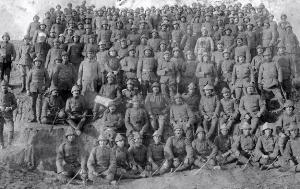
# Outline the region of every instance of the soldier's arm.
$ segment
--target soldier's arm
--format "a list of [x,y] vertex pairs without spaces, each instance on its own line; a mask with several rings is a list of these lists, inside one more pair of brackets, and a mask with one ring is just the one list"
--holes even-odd
[[256,144],[255,151],[259,158],[260,157],[263,155],[264,155],[264,154],[261,149],[263,148],[262,141],[261,142],[261,137],[259,137],[257,143]]
[[15,47],[11,42],[11,47],[12,53],[11,51],[12,55],[11,53],[12,59],[12,61],[16,60],[16,51]]
[[282,83],[283,79],[283,77],[282,70],[280,66],[277,65],[279,64],[275,64],[276,69],[278,74],[278,82],[281,83]]
[[78,72],[78,76],[77,85],[82,86],[82,82],[83,70],[83,62],[81,62],[79,68]]
[[48,68],[51,58],[51,50],[49,50],[46,57],[45,65],[45,69],[49,70],[48,69]]
[[130,121],[130,109],[127,109],[125,115],[125,126],[127,130],[127,133],[131,133],[129,132],[133,131],[133,126]]
[[138,61],[137,70],[137,78],[140,79],[142,78],[142,72],[143,60],[141,57]]
[[245,109],[244,102],[244,98],[242,97],[240,101],[239,107],[239,111],[243,117],[245,115],[248,113]]
[[174,158],[173,152],[172,149],[172,144],[173,146],[172,141],[172,137],[169,137],[167,140],[166,144],[164,148],[164,152],[166,159],[171,160]]
[[116,153],[114,149],[110,149],[110,162],[109,169],[108,167],[109,172],[114,174],[116,170],[117,166],[116,157]]
[[46,90],[49,86],[50,88],[51,81],[48,73],[47,70],[44,70],[44,73],[45,85]]
[[186,103],[186,109],[189,119],[188,123],[191,125],[195,123],[196,119],[195,121],[195,116],[193,111],[191,110],[190,105],[189,107]]
[[258,76],[258,84],[262,84],[262,81],[263,77],[262,79],[264,68],[263,67],[265,66],[261,65],[259,69]]
[[251,62],[251,58],[250,49],[248,46],[245,50],[246,54],[246,62],[249,63]]
[[266,104],[265,100],[260,97],[259,100],[259,105],[260,109],[259,114],[262,115],[266,110]]
[[214,112],[214,116],[217,117],[219,116],[220,108],[220,102],[217,96],[216,98],[216,107]]
[[96,148],[94,147],[90,153],[87,163],[87,167],[89,171],[89,172],[93,173],[96,172],[95,165],[96,167]]
[[52,81],[53,85],[57,87],[58,85],[58,75],[60,70],[59,67],[61,66],[56,66],[53,72],[52,77]]
[[12,93],[11,98],[11,109],[14,110],[17,108],[17,101],[14,94],[12,92],[11,95]]
[[232,83],[235,84],[236,80],[236,66],[234,65],[232,73]]
[[149,118],[147,113],[144,109],[143,114],[145,115],[143,116],[145,120],[145,124],[143,126],[141,130],[142,133],[146,133],[147,129],[148,131],[149,125]]
[[191,143],[187,140],[189,139],[185,139],[185,149],[187,154],[186,157],[187,158],[190,160],[193,158],[193,149]]
[[153,163],[154,161],[152,157],[152,152],[150,144],[147,148],[147,156],[148,162]]
[[195,73],[195,76],[199,78],[206,76],[205,75],[205,74],[206,73],[202,72],[201,67],[201,63],[198,63]]
[[32,78],[32,70],[31,70],[28,75],[27,77],[26,84],[26,88],[28,92],[30,89],[30,85]]
[[70,105],[71,101],[70,103],[71,99],[69,99],[71,98],[67,99],[65,107],[65,111],[68,116],[70,116],[71,112],[71,106]]
[[64,149],[64,144],[61,144],[58,149],[56,156],[56,164],[57,172],[58,174],[64,171],[63,165],[64,157],[64,151],[63,147]]
[[184,49],[186,43],[187,37],[185,34],[181,40],[180,45],[181,49]]
[[214,50],[214,42],[212,38],[210,36],[209,41],[211,48],[211,52],[215,51]]
[[117,127],[117,128],[121,128],[123,126],[124,122],[124,120],[121,114],[118,114]]

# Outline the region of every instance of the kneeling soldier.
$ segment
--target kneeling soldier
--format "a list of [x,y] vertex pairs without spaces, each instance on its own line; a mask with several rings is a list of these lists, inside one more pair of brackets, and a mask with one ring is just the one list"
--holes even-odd
[[61,182],[66,183],[68,179],[70,179],[74,177],[79,171],[80,173],[81,178],[85,183],[87,179],[86,158],[84,152],[81,145],[76,141],[76,135],[72,129],[68,128],[65,134],[67,141],[63,143],[59,146],[56,158],[56,164],[58,176]]
[[153,134],[153,137],[154,143],[150,144],[148,148],[148,155],[147,153],[149,163],[151,164],[152,175],[154,175],[159,172],[159,171],[161,167],[164,162],[164,145],[161,141],[161,134],[157,131],[156,130]]

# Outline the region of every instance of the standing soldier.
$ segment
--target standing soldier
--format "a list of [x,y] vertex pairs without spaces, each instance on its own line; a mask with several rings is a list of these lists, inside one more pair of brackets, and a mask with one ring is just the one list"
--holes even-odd
[[170,110],[170,122],[173,127],[173,128],[177,125],[182,125],[185,135],[188,140],[192,141],[193,137],[193,126],[195,122],[195,117],[189,106],[185,103],[184,104],[182,96],[179,93],[174,96],[175,104],[171,105]]
[[199,107],[200,112],[204,119],[203,120],[203,124],[204,130],[206,134],[207,139],[211,139],[215,137],[217,133],[216,132],[218,121],[220,105],[220,102],[216,94],[215,96],[213,92],[214,88],[210,85],[208,84],[202,89],[204,90],[204,94],[201,98],[200,102]]
[[199,80],[199,88],[201,96],[204,96],[203,87],[208,84],[214,86],[218,81],[217,71],[213,63],[211,62],[209,54],[206,52],[204,52],[200,61],[200,63],[198,63],[195,73],[196,76]]
[[152,87],[153,93],[146,96],[145,103],[145,107],[148,112],[150,119],[152,130],[158,130],[161,135],[163,136],[163,134],[165,122],[167,118],[169,102],[166,96],[161,93],[160,92],[160,87],[159,83],[155,82],[152,85]]
[[137,67],[139,58],[135,57],[135,53],[136,51],[134,46],[132,45],[128,47],[129,56],[128,56],[124,58],[120,61],[121,67],[124,73],[124,80],[129,79],[137,80]]
[[159,48],[161,39],[159,38],[158,31],[155,29],[153,29],[152,32],[152,38],[150,38],[147,42],[147,46],[148,44],[151,48],[152,46],[152,48],[155,53],[159,51]]
[[76,73],[78,73],[79,66],[81,62],[83,59],[82,53],[83,49],[83,45],[79,42],[80,38],[81,37],[77,34],[74,34],[72,38],[73,39],[73,43],[70,43],[68,46],[68,50],[67,50],[69,57],[70,62],[72,63],[75,68]]
[[86,103],[83,97],[83,96],[80,95],[80,90],[78,86],[74,85],[71,91],[73,96],[68,99],[66,103],[65,110],[66,113],[68,118],[66,120],[68,123],[76,133],[79,136],[81,133],[84,125],[86,121],[86,117],[87,113]]
[[286,51],[287,53],[291,58],[294,63],[295,65],[296,63],[296,53],[298,52],[299,46],[299,42],[297,37],[294,32],[293,33],[292,27],[289,23],[285,28],[286,31],[283,37],[282,41],[285,47],[286,47]]
[[34,44],[32,49],[30,53],[31,57],[34,58],[39,57],[42,61],[42,67],[44,67],[46,60],[47,55],[49,50],[51,47],[46,41],[46,37],[41,37],[38,42]]
[[32,61],[33,61],[30,55],[30,52],[32,48],[32,46],[30,43],[30,38],[27,34],[25,37],[24,35],[24,42],[19,49],[18,54],[16,55],[18,55],[16,59],[18,59],[18,64],[20,69],[22,80],[22,87],[21,92],[26,92],[26,78],[28,73],[32,66]]
[[62,98],[65,102],[71,95],[71,91],[72,85],[73,87],[76,82],[77,76],[77,72],[76,72],[74,67],[72,63],[69,62],[69,60],[67,52],[62,52],[62,63],[57,65],[54,69],[52,79],[53,85],[57,87]]
[[101,118],[102,124],[100,130],[100,132],[106,132],[107,128],[108,129],[114,130],[112,131],[115,132],[119,131],[124,124],[124,122],[121,112],[117,110],[117,106],[116,102],[112,101],[108,104],[108,108],[104,113],[102,119]]
[[45,67],[49,74],[51,73],[54,67],[54,63],[56,58],[61,57],[62,53],[64,50],[60,48],[60,43],[58,39],[56,39],[53,41],[54,45],[53,48],[50,49],[47,54],[45,65]]
[[[29,73],[27,79],[26,87],[28,96],[31,96],[31,104],[32,118],[29,122],[34,122],[38,121],[40,122],[42,103],[42,96],[43,94],[50,85],[50,81],[48,73],[44,67],[42,67],[42,61],[43,60],[38,57],[34,59],[34,67]],[[37,113],[36,111],[36,107],[38,111]]]
[[202,55],[204,52],[211,53],[214,51],[214,44],[212,39],[208,34],[208,30],[206,28],[202,28],[201,30],[202,34],[202,38],[201,36],[197,41],[195,46],[194,53],[196,55]]
[[274,45],[276,45],[276,41],[277,41],[275,33],[273,29],[269,27],[271,26],[270,25],[269,21],[265,21],[263,30],[262,31],[262,44],[263,48],[270,48],[270,49],[272,53]]
[[30,39],[32,39],[34,34],[37,29],[38,31],[38,29],[40,25],[39,19],[40,19],[38,15],[35,15],[33,18],[33,22],[31,22],[27,30],[27,35],[29,35]]
[[76,139],[76,135],[72,129],[68,128],[65,134],[66,140],[66,142],[64,142],[59,146],[56,157],[56,163],[57,171],[59,179],[62,183],[66,183],[68,180],[72,178],[79,173],[84,183],[86,183],[87,179],[87,174],[86,159],[83,147],[82,146]]
[[11,145],[13,140],[14,132],[13,112],[17,107],[17,103],[14,94],[8,91],[8,84],[6,81],[2,81],[1,85],[0,102],[1,119],[0,124],[0,149],[3,149],[4,147],[4,139],[3,135],[4,125],[7,127],[8,131],[8,145]]
[[226,28],[225,31],[225,35],[221,37],[221,41],[222,41],[224,45],[224,49],[228,49],[229,52],[232,53],[234,48],[235,48],[235,39],[233,35],[232,34],[232,29],[230,28]]
[[57,87],[53,86],[51,86],[49,91],[51,92],[50,96],[44,99],[42,108],[41,117],[41,123],[44,124],[53,124],[57,123],[59,119],[63,119],[65,117],[64,108],[64,102],[61,96],[60,97],[58,92],[59,92]]
[[251,62],[251,65],[254,77],[254,81],[257,86],[258,78],[258,74],[260,67],[264,60],[263,55],[263,51],[264,53],[262,46],[260,45],[259,44],[256,48],[257,52],[256,54],[258,55],[254,56]]
[[153,82],[157,80],[156,72],[157,64],[156,60],[155,60],[152,48],[150,46],[146,46],[144,50],[144,54],[145,56],[139,59],[137,69],[137,77],[141,85],[143,94],[145,97],[149,91],[149,87],[151,84]]
[[183,128],[179,125],[175,125],[174,130],[175,136],[173,136],[169,137],[167,141],[164,149],[165,155],[166,160],[162,167],[160,171],[160,175],[168,171],[173,167],[174,168],[178,171],[182,171],[188,168],[192,165],[193,159],[193,150],[191,144],[188,139],[186,139],[183,135]]
[[100,181],[109,182],[109,183],[114,180],[114,178],[116,170],[116,157],[115,150],[111,148],[107,145],[108,141],[104,135],[99,135],[98,139],[99,145],[93,148],[88,159],[87,163],[88,171],[88,175],[89,179],[96,183]]
[[219,89],[221,89],[225,87],[230,88],[228,89],[232,90],[232,84],[231,86],[232,76],[233,68],[235,64],[234,60],[232,59],[230,59],[230,51],[227,49],[226,48],[223,52],[223,56],[224,58],[220,63],[218,69],[217,67],[219,78],[220,78],[218,86],[219,86]]
[[61,22],[61,17],[59,16],[57,16],[55,20],[55,23],[52,25],[51,30],[54,30],[56,34],[57,37],[64,32],[65,28],[65,27]]
[[282,44],[284,43],[279,43],[278,46],[278,53],[273,59],[273,60],[277,66],[282,72],[282,87],[284,91],[287,95],[287,99],[290,99],[292,96],[292,83],[295,77],[295,73],[296,69],[295,65],[290,56],[286,55],[285,48],[286,47]]
[[10,74],[12,66],[12,62],[14,61],[16,57],[16,53],[15,48],[13,44],[8,41],[10,41],[10,37],[8,33],[6,32],[5,32],[2,37],[3,41],[0,45],[0,76],[1,81],[5,78],[8,83],[9,83],[10,79]]
[[241,120],[243,120],[248,123],[251,124],[251,133],[254,134],[255,134],[259,123],[261,120],[261,118],[266,109],[266,105],[261,96],[255,93],[255,86],[253,83],[249,83],[247,87],[247,93],[241,98],[239,106],[239,110],[241,115]]
[[[195,75],[195,71],[197,67],[198,63],[197,59],[196,61],[193,52],[194,51],[189,50],[186,53],[186,63],[185,61],[182,67],[182,76],[181,83],[180,87],[182,88],[186,88],[186,86],[193,82],[193,83],[197,83],[197,79]],[[183,91],[178,91],[181,92]]]
[[242,40],[244,40],[243,37],[239,36],[238,36],[236,40],[237,41],[237,45],[234,50],[234,57],[236,58],[234,58],[237,63],[240,56],[244,56],[246,58],[245,62],[248,63],[252,62],[251,61],[251,56],[249,47],[244,43],[246,42]]
[[266,49],[266,50],[263,55],[264,55],[264,62],[260,67],[259,71],[258,80],[259,88],[263,95],[265,95],[264,93],[268,92],[272,92],[273,94],[277,99],[281,107],[283,107],[283,99],[284,99],[281,93],[282,83],[283,79],[282,75],[282,71],[275,62],[272,61],[272,57],[270,49]]
[[144,136],[146,135],[149,127],[149,119],[147,113],[147,112],[142,106],[141,108],[141,103],[138,97],[139,96],[134,96],[131,102],[132,102],[132,108],[129,108],[126,110],[125,117],[126,134],[128,139],[128,142],[131,146],[133,143],[134,133],[137,132],[144,138],[146,138]]
[[238,60],[234,66],[233,68],[232,79],[232,86],[235,94],[235,98],[238,100],[240,100],[243,94],[246,94],[246,87],[249,83],[253,83],[253,71],[249,62],[245,62],[246,59],[244,55],[240,55],[238,58]]

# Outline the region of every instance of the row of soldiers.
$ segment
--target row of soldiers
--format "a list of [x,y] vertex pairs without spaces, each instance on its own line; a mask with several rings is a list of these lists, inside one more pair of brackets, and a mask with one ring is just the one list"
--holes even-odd
[[[67,141],[60,146],[57,155],[57,171],[60,178],[65,180],[81,173],[84,181],[88,178],[94,181],[100,178],[106,178],[109,182],[117,178],[136,178],[199,167],[217,168],[233,162],[255,165],[265,169],[281,166],[283,171],[290,169],[297,170],[297,119],[293,102],[293,80],[296,75],[296,66],[295,57],[299,42],[284,14],[278,28],[276,23],[263,5],[255,9],[250,3],[243,7],[239,4],[232,6],[205,7],[201,5],[165,7],[161,9],[152,9],[122,10],[104,7],[97,11],[83,4],[78,10],[73,10],[71,3],[63,13],[58,5],[56,11],[52,9],[46,15],[43,23],[38,23],[38,17],[31,23],[23,45],[16,51],[7,32],[2,37],[4,41],[0,46],[4,55],[1,71],[8,82],[13,59],[17,58],[22,78],[22,92],[26,91],[31,99],[32,122],[39,122],[45,124],[55,124],[66,121],[71,127],[66,134]],[[75,137],[85,131],[84,126],[91,120],[100,120],[100,124],[95,126],[100,131],[99,144],[89,153],[81,151],[81,145],[75,142]],[[3,82],[2,109],[3,114],[2,129],[4,123],[11,126],[9,138],[10,144],[13,137],[12,111],[16,108],[14,97],[7,89],[7,83]],[[277,108],[283,111],[276,123],[265,123],[268,112]],[[174,132],[174,136],[167,136],[168,127]],[[278,106],[273,106],[274,96]],[[106,106],[101,99],[109,101]],[[43,99],[45,92],[49,94]],[[2,140],[1,147],[5,147]]]

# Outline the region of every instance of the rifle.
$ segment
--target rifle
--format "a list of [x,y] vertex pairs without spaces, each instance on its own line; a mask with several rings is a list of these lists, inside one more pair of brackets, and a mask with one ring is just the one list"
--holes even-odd
[[164,160],[160,167],[159,167],[150,175],[153,176],[158,172],[156,171],[160,170],[166,161],[167,160]]
[[253,157],[254,152],[253,154],[252,152],[247,162],[243,168],[242,167],[242,171],[244,171],[250,162],[250,161]]
[[211,156],[200,168],[192,175],[196,175],[201,171],[204,166],[206,166],[206,165],[212,158]]
[[287,101],[287,95],[285,91],[283,89],[282,85],[280,83],[279,87],[280,85],[280,89],[283,95],[285,101],[286,99]]
[[181,162],[179,166],[173,171],[171,171],[171,175],[172,174],[178,171],[178,170],[183,164],[183,162]]

